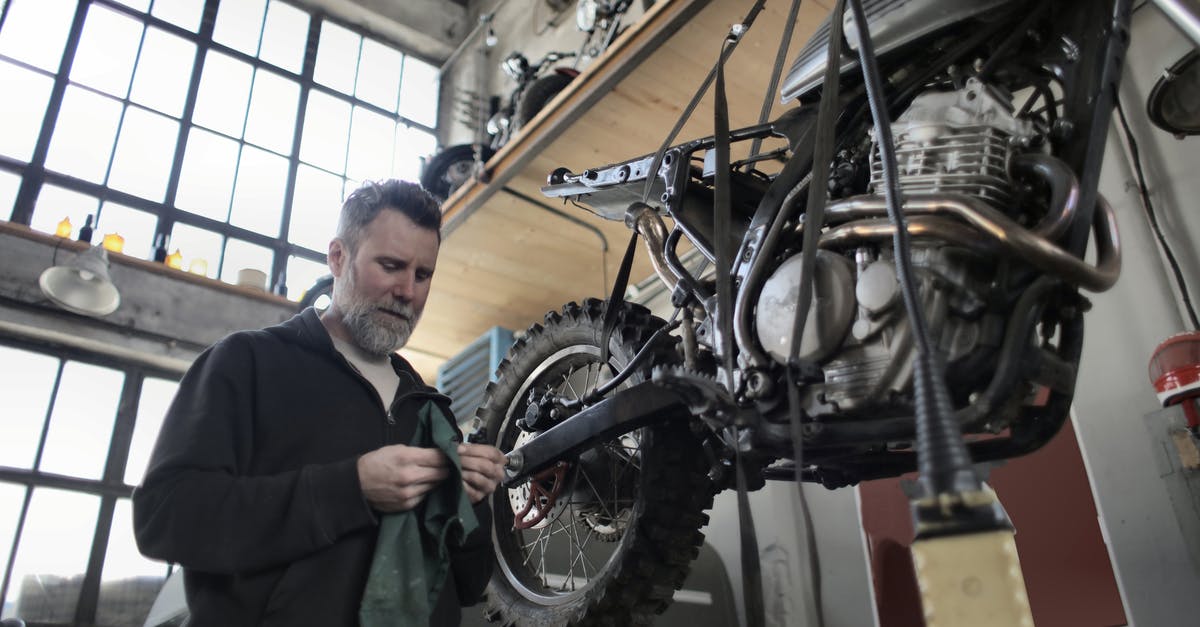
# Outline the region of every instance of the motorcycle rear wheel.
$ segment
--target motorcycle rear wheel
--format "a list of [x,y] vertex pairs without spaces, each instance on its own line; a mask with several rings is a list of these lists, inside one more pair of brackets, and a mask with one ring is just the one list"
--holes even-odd
[[[445,201],[453,192],[466,183],[475,175],[475,146],[471,144],[461,144],[448,147],[431,158],[426,165],[420,177],[421,185],[440,201]],[[493,156],[495,151],[487,146],[480,146],[481,159],[484,163]]]
[[[569,461],[572,466],[561,480],[567,487],[543,522],[522,531],[513,527],[522,505],[531,497],[528,484],[513,490],[500,489],[492,496],[495,567],[486,594],[486,617],[494,623],[529,626],[648,624],[669,605],[675,590],[681,586],[704,538],[699,529],[707,523],[713,494],[700,444],[685,422],[675,421],[638,430],[601,444]],[[534,325],[499,366],[499,379],[489,386],[479,415],[490,441],[506,451],[531,437],[515,423],[525,414],[530,390],[551,387],[568,398],[581,396],[612,376],[600,361],[604,303],[595,299],[547,314],[544,326]],[[639,306],[625,304],[610,340],[610,365],[618,371],[664,322]],[[672,343],[660,342],[653,363],[671,363],[676,357]],[[631,377],[624,387],[647,379],[650,365]]]
[[572,75],[557,73],[551,73],[532,82],[521,97],[516,110],[515,121],[516,128],[522,128],[538,114],[552,98],[565,88],[574,79]]

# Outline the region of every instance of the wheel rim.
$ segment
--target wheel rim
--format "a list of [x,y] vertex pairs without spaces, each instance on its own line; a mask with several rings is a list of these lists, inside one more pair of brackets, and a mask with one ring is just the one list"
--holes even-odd
[[[642,447],[647,444],[649,436],[643,429],[597,446],[583,453],[563,479],[566,486],[555,507],[542,523],[526,530],[513,529],[513,520],[528,494],[527,485],[495,498],[494,538],[499,567],[514,590],[535,604],[553,606],[576,601],[599,583],[601,576],[629,542],[629,531],[643,509],[638,497],[641,472]],[[577,398],[611,378],[611,370],[600,362],[599,347],[582,344],[561,349],[542,361],[525,380],[509,406],[498,434],[499,447],[507,451],[524,438],[515,420],[525,412],[529,390],[550,385],[567,400]],[[613,368],[621,368],[615,355],[609,358]]]
[[448,189],[450,193],[456,190],[469,180],[473,174],[475,163],[474,159],[468,159],[451,163],[447,168],[445,173],[442,178],[448,185]]

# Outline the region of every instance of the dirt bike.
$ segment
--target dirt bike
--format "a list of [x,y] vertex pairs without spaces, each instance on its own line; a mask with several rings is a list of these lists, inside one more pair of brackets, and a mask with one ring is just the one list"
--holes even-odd
[[425,166],[421,175],[421,185],[442,201],[474,176],[479,165],[489,160],[516,132],[530,121],[581,72],[573,65],[556,65],[562,60],[599,56],[623,30],[621,18],[630,7],[632,0],[619,0],[615,2],[597,2],[593,0],[580,0],[577,9],[577,27],[586,34],[579,51],[550,52],[536,62],[532,62],[520,51],[511,52],[500,65],[504,73],[516,83],[504,104],[495,104],[485,127],[488,139],[485,143],[451,145],[432,157]]
[[[1083,341],[1084,290],[1102,292],[1118,279],[1121,255],[1112,209],[1097,191],[1103,149],[1129,34],[1130,1],[866,0],[822,25],[799,54],[782,84],[781,96],[797,105],[774,121],[727,132],[718,117],[714,136],[664,147],[656,153],[576,173],[562,167],[551,174],[544,195],[573,200],[636,231],[676,310],[668,321],[623,300],[622,277],[610,297],[569,304],[530,328],[511,349],[477,414],[477,439],[493,443],[509,454],[508,477],[493,499],[496,568],[488,590],[486,615],[506,625],[644,624],[668,605],[697,553],[715,492],[734,487],[756,489],[768,478],[819,482],[830,488],[920,470],[920,496],[912,503],[918,533],[1003,526],[1006,520],[976,478],[971,464],[1028,454],[1051,440],[1068,416]],[[679,254],[682,239],[701,254],[708,272],[689,266]],[[756,15],[760,2],[726,40],[722,60]],[[746,159],[731,161],[731,147],[756,144]],[[1097,252],[1095,264],[1083,261],[1090,237]],[[759,152],[760,141],[776,141],[781,148]]]

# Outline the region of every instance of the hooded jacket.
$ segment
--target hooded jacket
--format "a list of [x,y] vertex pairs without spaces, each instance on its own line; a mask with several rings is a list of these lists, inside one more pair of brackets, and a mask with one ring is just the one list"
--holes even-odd
[[[379,517],[364,500],[357,472],[358,457],[387,444],[408,443],[415,430],[416,410],[433,392],[400,356],[391,359],[402,382],[389,408],[384,407],[373,387],[337,351],[314,309],[310,308],[278,326],[232,334],[205,351],[188,370],[167,413],[143,482],[133,493],[135,538],[145,556],[181,564],[193,627],[257,625],[355,625],[378,535]],[[481,526],[451,553],[450,574],[429,620],[432,627],[459,625],[461,605],[474,604],[480,597],[491,572],[490,515],[485,501],[473,508]]]

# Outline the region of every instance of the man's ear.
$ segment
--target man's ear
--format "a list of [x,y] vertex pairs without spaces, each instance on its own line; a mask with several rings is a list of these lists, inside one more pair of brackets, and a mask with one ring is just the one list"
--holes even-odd
[[345,269],[345,265],[349,260],[349,255],[343,242],[336,238],[330,241],[327,257],[327,263],[331,273],[336,278],[341,278]]

